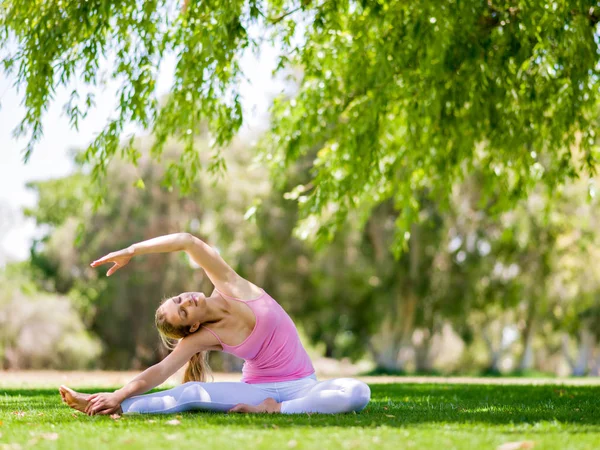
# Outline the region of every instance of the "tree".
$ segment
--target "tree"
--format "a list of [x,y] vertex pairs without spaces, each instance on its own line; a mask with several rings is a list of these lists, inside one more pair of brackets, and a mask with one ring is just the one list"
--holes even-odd
[[[30,136],[24,159],[28,158],[42,134],[41,118],[56,89],[77,80],[95,88],[104,81],[98,69],[105,59],[114,62],[110,77],[122,80],[117,113],[84,153],[97,183],[106,173],[108,162],[117,154],[124,127],[129,122],[151,129],[156,139],[151,154],[159,159],[170,136],[186,144],[179,160],[167,164],[166,180],[188,192],[199,177],[200,157],[193,136],[205,119],[213,137],[213,152],[208,171],[221,171],[225,164],[219,149],[231,140],[243,121],[238,85],[243,75],[239,63],[241,53],[258,48],[265,36],[281,50],[277,72],[283,75],[291,66],[302,69],[296,94],[278,99],[273,106],[271,132],[260,148],[276,174],[305,155],[318,150],[305,202],[300,205],[299,218],[318,223],[318,238],[330,238],[354,207],[370,208],[390,199],[400,213],[396,243],[400,246],[422,206],[416,193],[426,186],[430,197],[447,202],[450,188],[476,164],[483,166],[486,192],[501,191],[498,207],[512,205],[541,178],[551,187],[586,170],[594,170],[598,153],[593,125],[599,93],[597,27],[600,15],[595,3],[571,0],[549,4],[543,0],[484,2],[478,1],[402,2],[387,0],[276,0],[150,1],[69,0],[54,2],[6,0],[0,13],[0,42],[4,48],[3,69],[16,74],[16,85],[25,88],[26,115],[15,133]],[[169,54],[176,54],[175,80],[167,100],[162,105],[156,97],[155,84],[159,63]],[[65,108],[74,127],[94,103],[93,96],[75,88]],[[120,154],[134,164],[140,156],[132,141]]]
[[[451,244],[459,262],[452,274],[458,283],[453,287],[463,292],[468,298],[464,315],[455,315],[452,323],[467,342],[471,337],[483,339],[489,349],[489,372],[498,372],[500,359],[504,354],[512,356],[517,361],[513,368],[522,372],[545,365],[542,360],[561,353],[561,335],[565,335],[564,355],[575,372],[585,372],[595,347],[598,334],[596,323],[600,273],[595,262],[597,258],[598,234],[595,228],[599,220],[595,190],[598,179],[584,178],[553,190],[540,185],[525,199],[518,202],[515,208],[497,217],[486,208],[478,207],[481,178],[474,175],[454,191],[453,206],[446,219],[456,244]],[[573,336],[579,354],[573,357],[568,338]],[[511,327],[515,338],[508,343],[504,334]]]

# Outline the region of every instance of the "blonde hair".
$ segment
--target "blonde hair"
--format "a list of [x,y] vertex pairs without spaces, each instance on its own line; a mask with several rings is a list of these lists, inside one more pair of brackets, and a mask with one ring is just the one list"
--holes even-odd
[[[175,326],[168,321],[164,312],[160,311],[160,307],[156,310],[155,323],[160,335],[161,340],[168,349],[173,350],[178,341],[193,333],[189,332],[189,326]],[[206,382],[209,375],[211,375],[211,369],[208,362],[208,351],[202,351],[193,355],[187,365],[183,380],[183,383],[194,381]]]

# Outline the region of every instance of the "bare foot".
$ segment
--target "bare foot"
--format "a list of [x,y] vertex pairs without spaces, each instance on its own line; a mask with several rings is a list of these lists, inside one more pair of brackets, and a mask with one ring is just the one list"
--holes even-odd
[[233,407],[229,412],[250,413],[281,413],[281,404],[272,398],[268,398],[258,405],[254,406],[245,404],[239,404]]
[[72,408],[85,413],[85,410],[88,404],[88,400],[91,394],[86,394],[77,392],[63,385],[61,385],[59,389],[63,402]]

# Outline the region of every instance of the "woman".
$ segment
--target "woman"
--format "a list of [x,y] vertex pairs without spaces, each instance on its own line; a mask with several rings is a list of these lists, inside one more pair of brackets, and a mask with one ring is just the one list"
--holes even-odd
[[[203,268],[216,288],[209,298],[200,292],[184,293],[163,302],[156,312],[156,324],[163,340],[180,339],[173,351],[159,363],[147,369],[122,388],[112,393],[82,394],[61,385],[59,390],[64,402],[70,406],[89,415],[121,413],[172,413],[196,409],[214,411],[285,413],[338,413],[362,410],[370,400],[370,389],[366,384],[356,380],[344,378],[318,382],[310,359],[302,345],[293,322],[277,302],[262,289],[238,275],[220,256],[216,251],[199,239],[187,233],[178,233],[148,240],[110,254],[92,263],[93,267],[112,262],[108,276],[127,264],[133,256],[150,253],[185,251],[193,261]],[[206,355],[209,350],[228,352],[245,360],[241,382],[227,383],[206,383]],[[173,389],[151,394],[140,395],[163,383],[189,360],[183,384]]]

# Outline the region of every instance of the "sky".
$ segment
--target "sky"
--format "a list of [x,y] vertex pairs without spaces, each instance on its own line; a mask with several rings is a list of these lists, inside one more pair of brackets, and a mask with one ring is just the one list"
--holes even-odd
[[[24,207],[35,205],[36,197],[24,186],[29,181],[50,179],[66,175],[74,169],[69,154],[69,149],[85,147],[91,142],[107,121],[117,104],[117,83],[109,83],[104,90],[96,90],[96,106],[84,120],[80,121],[78,130],[71,129],[67,117],[62,113],[63,105],[67,102],[73,86],[57,90],[55,98],[43,118],[44,135],[27,163],[23,162],[22,151],[26,144],[26,139],[15,140],[12,136],[12,131],[24,116],[25,110],[22,105],[23,95],[14,88],[15,77],[0,73],[0,268],[8,261],[22,260],[28,257],[30,245],[37,231],[33,220],[25,218],[21,212]],[[269,99],[283,87],[272,79],[271,74],[275,66],[276,52],[273,47],[264,45],[257,56],[249,52],[243,55],[241,65],[249,80],[240,86],[245,118],[244,128],[248,129],[265,120]],[[175,57],[169,56],[161,65],[157,82],[157,93],[161,95],[168,92],[173,80]],[[126,132],[135,131],[139,134],[145,132],[131,127]]]

